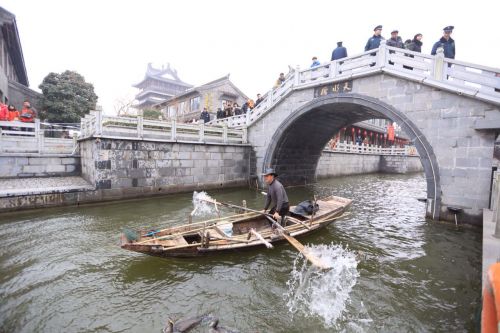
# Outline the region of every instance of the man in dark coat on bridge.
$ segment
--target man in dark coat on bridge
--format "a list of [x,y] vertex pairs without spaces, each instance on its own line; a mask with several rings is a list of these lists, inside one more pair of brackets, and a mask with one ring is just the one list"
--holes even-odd
[[423,44],[421,40],[423,36],[421,33],[417,33],[409,44],[407,48],[408,49],[411,51],[417,52],[421,53],[421,48]]
[[398,30],[393,30],[391,33],[391,38],[387,40],[386,45],[389,46],[399,48],[405,48],[402,39],[398,34],[399,33]]
[[201,111],[200,119],[203,119],[204,123],[206,123],[210,121],[210,115],[207,110],[207,108],[204,108],[202,112]]
[[365,51],[368,51],[373,49],[377,49],[380,45],[381,40],[382,40],[386,39],[382,37],[381,34],[382,29],[382,25],[379,25],[374,28],[374,35],[368,39],[367,43],[365,47]]
[[338,43],[337,41],[337,47],[333,50],[331,58],[332,61],[347,57],[347,52],[346,48],[342,46],[343,41],[339,41]]
[[447,58],[455,59],[455,43],[453,39],[451,37],[451,33],[453,32],[454,26],[448,26],[443,29],[443,36],[434,45],[431,52],[431,55],[436,55],[438,47],[443,47],[444,51],[444,56]]

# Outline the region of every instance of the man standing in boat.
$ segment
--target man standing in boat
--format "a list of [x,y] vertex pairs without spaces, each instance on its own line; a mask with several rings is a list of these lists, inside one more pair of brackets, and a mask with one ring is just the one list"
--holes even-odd
[[[289,201],[285,190],[283,186],[276,178],[278,176],[275,172],[273,168],[267,168],[264,174],[263,172],[264,181],[268,186],[268,190],[264,212],[265,213],[271,204],[271,208],[269,212],[275,220],[279,221],[283,227],[285,223],[285,217],[289,212]],[[281,220],[278,219],[281,217]]]

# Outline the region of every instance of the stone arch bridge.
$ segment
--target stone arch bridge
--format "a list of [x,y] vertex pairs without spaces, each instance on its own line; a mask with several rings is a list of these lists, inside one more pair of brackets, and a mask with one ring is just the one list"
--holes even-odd
[[427,216],[433,219],[455,219],[450,210],[457,208],[462,210],[461,220],[480,224],[483,209],[489,206],[490,187],[492,175],[494,143],[500,126],[500,70],[444,58],[442,51],[432,56],[389,47],[384,44],[377,50],[331,62],[311,69],[290,71],[283,85],[266,94],[264,101],[250,113],[222,120],[230,127],[248,127],[248,142],[254,147],[256,174],[260,174],[265,167],[274,166],[284,182],[289,185],[314,181],[316,167],[322,150],[329,139],[342,128],[353,123],[374,118],[386,118],[397,122],[415,145],[421,158],[427,182]]

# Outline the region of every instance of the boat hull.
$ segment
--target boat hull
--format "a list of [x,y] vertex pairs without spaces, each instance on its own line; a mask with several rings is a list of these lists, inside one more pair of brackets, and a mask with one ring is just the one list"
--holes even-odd
[[[342,216],[351,203],[350,199],[332,196],[318,201],[319,209],[314,216],[305,216],[293,215],[287,219],[287,224],[284,229],[272,227],[270,220],[261,214],[253,213],[247,213],[195,223],[182,225],[157,231],[152,236],[141,235],[138,239],[130,240],[124,233],[121,237],[121,248],[128,250],[158,257],[175,257],[184,258],[204,256],[225,252],[241,251],[264,248],[264,241],[274,245],[286,241],[282,233],[283,231],[291,236],[300,238],[322,229]],[[261,237],[257,237],[251,230],[255,231]],[[226,232],[230,226],[230,233]]]

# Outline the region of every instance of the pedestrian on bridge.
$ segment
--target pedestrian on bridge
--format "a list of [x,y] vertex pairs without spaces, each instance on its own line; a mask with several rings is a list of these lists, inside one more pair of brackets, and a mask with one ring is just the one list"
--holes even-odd
[[443,29],[443,35],[433,46],[431,53],[431,55],[436,55],[438,47],[442,47],[444,50],[444,56],[447,58],[454,59],[455,57],[455,42],[451,37],[452,31],[453,33],[454,26],[448,26]]
[[201,119],[206,123],[210,121],[210,114],[208,112],[206,106],[201,113],[200,118]]
[[385,38],[381,36],[382,29],[382,25],[379,25],[374,28],[374,35],[368,39],[367,43],[365,46],[365,51],[370,51],[368,50],[376,49],[380,46],[380,42],[385,39]]
[[423,36],[421,33],[417,33],[414,37],[413,39],[408,45],[407,49],[408,49],[411,51],[417,52],[421,53],[421,48],[423,44],[421,40],[422,40]]
[[[391,38],[387,40],[386,45],[389,46],[399,48],[405,49],[404,44],[401,37],[397,35],[399,34],[398,29],[397,31],[396,29],[391,32]],[[391,52],[394,53],[394,52],[395,51]]]
[[316,56],[315,55],[312,59],[313,63],[311,64],[310,68],[313,68],[321,65],[322,64],[318,61]]
[[259,103],[261,103],[263,100],[263,98],[259,92],[257,95],[257,98],[255,102],[255,107],[257,107]]
[[348,56],[346,48],[341,44],[344,42],[340,41],[338,42],[337,43],[337,47],[333,50],[331,58],[332,61],[335,60],[341,59]]
[[284,73],[280,73],[279,77],[276,82],[275,84],[275,88],[279,87],[280,86],[284,83],[286,79]]

